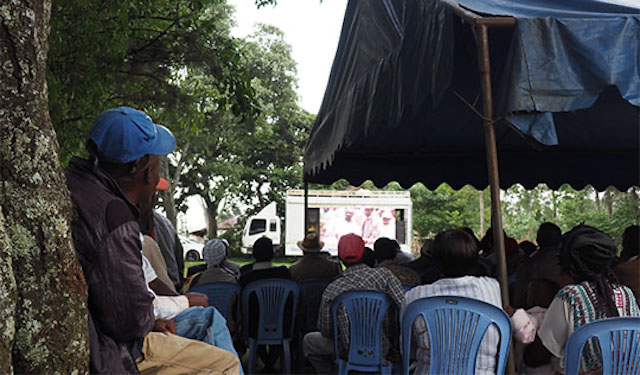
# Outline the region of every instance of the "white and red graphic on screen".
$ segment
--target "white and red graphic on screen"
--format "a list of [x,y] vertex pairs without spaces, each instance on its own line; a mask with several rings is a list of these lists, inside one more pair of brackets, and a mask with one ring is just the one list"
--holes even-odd
[[353,233],[361,236],[364,240],[367,246],[372,247],[375,240],[381,237],[396,239],[396,221],[394,209],[367,208],[335,207],[322,207],[320,210],[320,239],[325,243],[325,247],[330,248],[337,248],[337,244],[340,237],[346,234]]

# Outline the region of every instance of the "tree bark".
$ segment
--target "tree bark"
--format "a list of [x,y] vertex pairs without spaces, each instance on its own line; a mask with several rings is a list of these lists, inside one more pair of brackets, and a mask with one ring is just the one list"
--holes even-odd
[[72,208],[69,194],[59,161],[57,140],[48,112],[48,98],[45,74],[51,4],[51,0],[21,0],[5,2],[0,7],[0,305],[0,373],[87,373],[88,369],[87,291],[82,272],[76,260],[70,229]]
[[558,218],[557,210],[558,206],[558,196],[556,191],[552,190],[551,189],[552,201],[552,206],[553,214],[553,218],[556,219]]
[[175,203],[174,195],[175,191],[175,183],[172,178],[169,177],[169,161],[167,157],[163,157],[163,168],[166,178],[170,184],[169,189],[165,191],[161,191],[163,207],[165,211],[167,217],[172,224],[174,228],[177,228],[177,211]]
[[634,224],[636,225],[640,224],[639,219],[640,219],[639,210],[640,212],[639,201],[638,192],[637,192],[635,187],[630,188],[630,193],[632,198],[631,200],[633,205],[634,219]]
[[480,236],[483,237],[485,232],[485,227],[484,229],[485,221],[484,202],[483,195],[483,191],[479,189],[478,194],[479,203],[480,217]]
[[217,237],[217,228],[218,230],[217,221],[217,208],[220,200],[212,200],[208,198],[204,198],[205,204],[206,205],[205,209],[207,217],[207,230],[209,238],[213,238]]

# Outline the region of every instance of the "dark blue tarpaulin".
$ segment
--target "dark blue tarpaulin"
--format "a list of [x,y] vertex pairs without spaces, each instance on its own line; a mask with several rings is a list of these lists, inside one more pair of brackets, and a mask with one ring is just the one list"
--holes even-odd
[[344,177],[355,185],[369,179],[379,186],[395,180],[407,187],[418,181],[433,189],[444,181],[456,189],[468,183],[480,189],[488,184],[482,117],[472,107],[481,108],[477,58],[472,27],[454,14],[452,6],[460,6],[482,15],[515,17],[517,25],[512,29],[491,29],[489,34],[501,187],[519,183],[529,188],[543,182],[554,189],[565,183],[581,188],[589,184],[600,190],[612,185],[622,190],[640,183],[638,146],[640,142],[640,1],[546,0],[461,0],[454,4],[446,0],[362,0],[349,2],[337,52],[323,102],[305,151],[305,181],[329,183]]

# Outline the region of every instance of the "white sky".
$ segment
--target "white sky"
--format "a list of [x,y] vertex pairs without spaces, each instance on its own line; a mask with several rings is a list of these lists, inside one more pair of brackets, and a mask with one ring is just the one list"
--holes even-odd
[[[257,9],[254,0],[229,0],[228,3],[236,8],[235,17],[237,25],[231,32],[235,37],[245,37],[253,33],[255,24],[260,23],[269,24],[277,27],[285,33],[285,41],[291,45],[293,59],[297,62],[298,92],[301,107],[313,114],[317,114],[321,104],[335,54],[342,26],[347,0],[310,0],[278,0],[277,6],[267,6]],[[197,230],[205,227],[205,216],[201,198],[193,196],[187,199],[188,210],[186,215],[180,215],[178,221],[179,232],[183,232],[185,224],[189,231]]]
[[292,56],[297,63],[298,75],[298,93],[301,98],[301,106],[312,114],[317,114],[320,107],[335,54],[340,34],[347,1],[343,0],[313,0],[278,0],[277,6],[267,6],[257,9],[253,0],[229,0],[229,4],[233,5],[236,9],[236,15],[237,26],[232,32],[233,36],[244,37],[253,33],[255,23],[262,23],[269,24],[279,28],[284,32],[286,41],[292,46]]

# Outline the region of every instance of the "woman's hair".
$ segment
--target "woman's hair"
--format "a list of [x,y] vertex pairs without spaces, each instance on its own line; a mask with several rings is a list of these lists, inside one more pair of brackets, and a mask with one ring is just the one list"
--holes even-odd
[[475,240],[469,234],[462,230],[447,230],[438,234],[435,238],[432,247],[432,251],[434,258],[439,264],[443,273],[447,277],[459,277],[468,275],[472,275],[477,265],[478,257],[478,248]]
[[595,228],[583,224],[572,229],[565,238],[560,255],[560,263],[563,269],[571,275],[577,283],[588,281],[594,283],[598,301],[594,301],[595,308],[601,308],[607,316],[618,316],[617,308],[612,296],[611,283],[618,283],[612,269],[612,264],[616,257],[617,249],[613,239],[607,234]]

